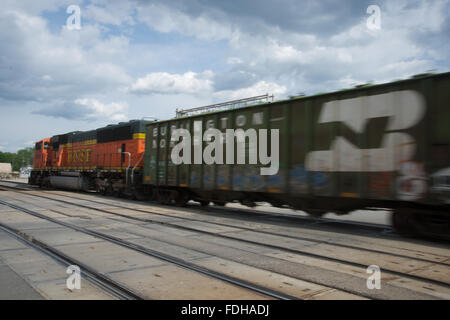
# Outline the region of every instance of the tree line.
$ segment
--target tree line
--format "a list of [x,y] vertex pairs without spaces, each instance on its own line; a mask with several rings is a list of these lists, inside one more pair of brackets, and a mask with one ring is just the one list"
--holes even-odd
[[34,151],[34,147],[28,147],[30,148],[21,149],[16,152],[17,153],[4,152],[0,152],[0,163],[11,163],[13,172],[14,171],[19,171],[20,168],[23,167],[34,164],[33,163]]

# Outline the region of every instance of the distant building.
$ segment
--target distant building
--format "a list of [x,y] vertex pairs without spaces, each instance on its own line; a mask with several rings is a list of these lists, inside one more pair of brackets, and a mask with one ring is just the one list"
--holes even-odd
[[0,163],[0,178],[2,179],[9,178],[11,176],[12,172],[12,168],[11,163]]

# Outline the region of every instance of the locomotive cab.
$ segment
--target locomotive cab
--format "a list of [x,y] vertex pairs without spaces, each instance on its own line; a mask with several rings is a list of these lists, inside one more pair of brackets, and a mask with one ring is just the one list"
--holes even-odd
[[40,181],[38,181],[41,176],[39,173],[47,167],[47,163],[49,159],[48,155],[50,143],[51,138],[47,138],[39,141],[35,143],[35,146],[33,162],[33,169],[30,175],[29,180],[29,184],[39,184]]
[[50,143],[50,140],[51,139],[47,138],[36,142],[35,147],[35,149],[33,161],[33,168],[36,169],[42,169],[46,167],[47,166],[48,154],[49,147]]

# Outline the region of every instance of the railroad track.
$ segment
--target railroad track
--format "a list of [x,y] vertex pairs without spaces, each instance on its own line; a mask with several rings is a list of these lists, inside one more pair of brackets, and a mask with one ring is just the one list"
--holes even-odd
[[[259,234],[275,236],[280,236],[289,239],[308,241],[318,244],[324,244],[331,245],[343,248],[358,250],[362,250],[366,252],[382,254],[408,259],[414,259],[418,261],[433,263],[445,266],[450,266],[450,261],[442,262],[416,257],[374,249],[364,248],[365,247],[337,243],[330,241],[313,239],[309,237],[305,237],[287,234],[280,232],[261,230],[256,229],[239,225],[205,220],[180,216],[175,212],[171,214],[162,213],[151,210],[147,210],[135,208],[131,209],[128,207],[118,205],[114,205],[115,207],[137,212],[148,213],[153,215],[177,219],[192,222],[197,222],[211,225],[224,227],[237,228],[243,231],[247,231]],[[195,228],[186,227],[175,224],[169,222],[157,221],[151,219],[135,217],[127,215],[115,213],[102,209],[86,206],[85,208],[112,214],[116,215],[137,221],[153,223],[172,227],[189,231],[193,231],[220,237],[252,243],[252,242],[245,240],[202,230]],[[86,199],[82,201],[89,201],[101,204],[107,205],[109,204],[99,201]],[[253,242],[254,244],[268,246],[270,245],[259,242]],[[278,246],[274,246],[275,249],[287,249]],[[70,202],[66,202],[67,204],[78,205]],[[292,250],[296,253],[304,253],[298,251]],[[71,198],[80,200],[80,198],[70,197]]]
[[115,281],[98,271],[66,255],[60,251],[39,240],[32,237],[20,230],[13,228],[2,223],[0,223],[0,230],[5,232],[16,239],[25,244],[52,258],[61,264],[67,267],[72,265],[76,265],[80,267],[80,273],[92,284],[113,297],[123,300],[143,300],[144,298],[129,288]]
[[[207,268],[201,267],[191,263],[155,250],[149,249],[139,245],[99,232],[68,223],[46,216],[35,211],[24,208],[2,200],[0,200],[0,204],[33,216],[65,227],[115,244],[144,254],[153,257],[202,274],[261,294],[271,298],[283,300],[294,300],[299,298],[259,286],[240,279],[223,274]],[[51,248],[35,239],[33,244],[39,244],[40,249],[46,249],[58,256],[64,257],[62,253],[53,248]],[[98,274],[98,272],[92,271],[89,267],[84,264],[79,264],[71,258],[65,256],[66,259],[79,266],[94,274]],[[0,225],[5,228],[18,235],[22,233],[17,230],[13,232],[11,227]],[[105,278],[105,281],[113,281]],[[27,238],[25,234],[23,238]]]
[[[309,241],[319,244],[323,244],[334,245],[339,247],[358,250],[362,250],[367,252],[383,254],[409,259],[413,258],[418,261],[434,263],[447,266],[450,265],[450,261],[445,263],[437,261],[433,261],[422,258],[393,253],[379,250],[343,244],[338,244],[330,241],[313,239],[305,237],[289,235],[278,232],[259,230],[252,228],[234,224],[211,221],[207,221],[200,219],[184,217],[176,214],[167,214],[151,210],[147,210],[135,208],[130,209],[129,207],[114,203],[114,207],[160,216],[178,219],[193,222],[207,223],[212,225],[235,228],[256,233],[276,236],[280,236],[291,239]],[[198,229],[182,226],[168,222],[156,221],[152,219],[135,217],[127,215],[111,212],[111,211],[94,207],[75,203],[68,201],[40,195],[30,194],[27,193],[27,195],[77,206],[118,216],[137,221],[152,223],[168,226],[189,231],[193,231],[222,237],[234,240],[243,240]],[[71,196],[57,193],[56,195],[67,198],[78,200],[88,201],[93,203],[105,205],[111,205],[108,203],[101,201]],[[257,242],[256,244],[268,245]],[[293,251],[298,253],[302,253],[304,252]],[[275,247],[276,249],[280,249],[279,247]],[[383,230],[385,228],[379,228]],[[339,260],[335,262],[340,262]],[[58,213],[65,214],[60,212]]]
[[[250,209],[214,206],[202,207],[196,204],[188,204],[186,208],[196,210],[202,212],[209,212],[214,211],[221,214],[228,215],[241,216],[246,215],[250,217],[254,216],[265,219],[268,221],[285,221],[291,223],[301,223],[313,226],[317,225],[326,226],[334,226],[345,229],[347,231],[357,228],[367,231],[373,231],[374,233],[387,234],[396,234],[392,227],[380,224],[352,221],[324,218],[312,218],[308,216],[303,216],[273,212],[267,212],[255,209]],[[25,187],[21,188],[14,186],[10,186],[0,185],[0,187],[7,187],[19,190],[31,190],[43,192],[48,192],[48,190],[44,190],[40,188],[32,187],[23,182],[14,182],[6,180],[0,180],[0,182],[12,183],[22,185]],[[68,198],[79,199],[79,198],[57,193],[58,191],[51,190],[51,194],[58,194]],[[120,200],[129,201],[134,204],[133,200],[125,199]],[[84,193],[79,192],[75,194],[80,195]],[[96,202],[93,199],[88,201]],[[167,205],[164,207],[171,207]],[[99,195],[97,192],[95,195]]]
[[[40,195],[31,194],[27,192],[26,194],[30,196],[40,197],[46,199],[64,203],[112,215],[131,220],[162,225],[173,228],[200,233],[205,235],[243,242],[250,244],[297,254],[330,261],[362,268],[366,268],[367,265],[357,262],[334,258],[302,250],[287,248],[282,246],[265,243],[258,241],[252,241],[228,235],[216,233],[189,227],[182,226],[168,222],[156,221],[152,219],[135,217],[124,214],[117,213],[107,210],[90,206],[79,204],[64,200],[52,198]],[[311,241],[326,244],[373,253],[383,254],[398,258],[409,259],[413,261],[421,261],[443,266],[448,267],[448,262],[439,262],[391,253],[382,251],[332,243],[325,241],[310,240],[310,238],[298,237],[288,237],[293,239]],[[391,274],[419,281],[423,281],[447,288],[449,288],[449,283],[415,275],[384,267],[383,270]],[[125,206],[115,205],[116,207],[134,211],[138,211],[167,217],[212,224],[236,228],[236,225],[212,222],[206,222],[202,220],[182,217],[145,210],[126,207]],[[287,237],[287,236],[278,233],[256,230],[250,228],[240,227],[243,230],[250,231],[262,234],[267,234]],[[77,198],[65,195],[57,195],[59,196],[81,200],[106,205],[110,204],[100,201],[81,198]],[[325,285],[322,282],[318,284]],[[336,289],[342,290],[340,287]]]

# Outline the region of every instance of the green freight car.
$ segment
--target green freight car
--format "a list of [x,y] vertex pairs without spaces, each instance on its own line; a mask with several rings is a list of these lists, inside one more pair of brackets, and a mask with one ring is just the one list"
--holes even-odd
[[[450,73],[426,75],[380,85],[369,85],[341,91],[262,104],[150,123],[147,127],[144,172],[144,184],[153,197],[163,203],[174,202],[181,205],[191,199],[205,205],[211,202],[222,205],[235,200],[250,205],[259,201],[269,202],[273,205],[294,208],[318,216],[328,212],[344,214],[357,209],[376,208],[391,208],[394,212],[394,225],[403,233],[418,233],[449,234],[450,194]],[[266,153],[261,154],[261,140],[268,144]],[[272,173],[263,175],[261,169],[271,166]],[[205,161],[205,153],[214,157],[215,163]],[[229,130],[240,133],[228,139]],[[216,148],[208,147],[214,141],[218,142]],[[245,150],[244,160],[241,147],[243,142]],[[266,162],[272,151],[271,163]],[[181,164],[179,158],[185,159]]]

